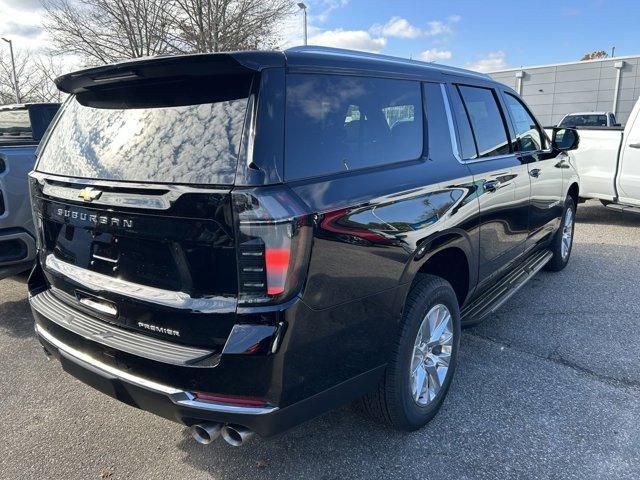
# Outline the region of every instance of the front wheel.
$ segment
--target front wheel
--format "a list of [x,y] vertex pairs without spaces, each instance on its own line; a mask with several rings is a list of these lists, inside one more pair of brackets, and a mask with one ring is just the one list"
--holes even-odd
[[440,408],[448,391],[456,367],[460,337],[460,316],[458,302],[454,291],[449,283],[438,277],[430,275],[420,275],[413,286],[406,302],[400,333],[393,355],[377,391],[364,397],[361,401],[361,408],[371,416],[400,430],[411,431],[420,428],[433,418]]
[[565,206],[560,228],[558,230],[555,235],[551,245],[551,249],[553,256],[547,265],[547,270],[552,271],[559,271],[565,268],[569,260],[573,244],[576,206],[572,198],[568,197],[565,202]]

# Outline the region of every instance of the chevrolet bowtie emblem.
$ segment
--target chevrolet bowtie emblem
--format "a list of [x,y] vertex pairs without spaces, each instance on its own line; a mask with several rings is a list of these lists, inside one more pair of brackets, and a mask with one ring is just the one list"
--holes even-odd
[[101,196],[102,192],[91,187],[88,187],[83,189],[79,191],[78,197],[83,199],[84,201],[89,202],[90,202],[97,199]]

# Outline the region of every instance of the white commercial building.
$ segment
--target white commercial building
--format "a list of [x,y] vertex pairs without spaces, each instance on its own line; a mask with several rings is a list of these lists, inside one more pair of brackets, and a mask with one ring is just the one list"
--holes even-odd
[[489,73],[491,77],[511,87],[520,93],[544,126],[556,125],[567,113],[591,111],[610,111],[615,113],[618,121],[624,125],[635,103],[640,96],[640,55],[595,60],[508,69]]

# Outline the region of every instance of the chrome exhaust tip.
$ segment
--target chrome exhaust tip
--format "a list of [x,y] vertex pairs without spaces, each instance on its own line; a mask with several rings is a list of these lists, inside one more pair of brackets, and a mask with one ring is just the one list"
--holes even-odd
[[207,445],[219,437],[222,429],[222,424],[213,422],[203,422],[205,423],[195,424],[190,427],[190,432],[195,441],[203,445]]
[[236,447],[240,446],[247,442],[255,433],[245,427],[237,425],[233,425],[227,424],[222,429],[221,433],[224,440],[230,445]]

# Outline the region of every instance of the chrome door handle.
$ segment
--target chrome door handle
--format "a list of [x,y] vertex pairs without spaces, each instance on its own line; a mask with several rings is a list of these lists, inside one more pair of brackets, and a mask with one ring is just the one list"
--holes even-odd
[[536,168],[529,171],[530,176],[537,178],[539,177],[541,173],[541,169]]
[[636,149],[640,149],[640,143],[632,143],[628,145],[630,146],[628,147]]
[[487,191],[493,192],[497,190],[501,186],[501,182],[498,180],[489,180],[491,181],[486,181],[484,184],[484,189]]

